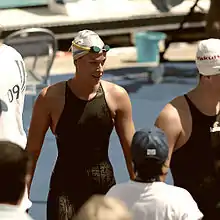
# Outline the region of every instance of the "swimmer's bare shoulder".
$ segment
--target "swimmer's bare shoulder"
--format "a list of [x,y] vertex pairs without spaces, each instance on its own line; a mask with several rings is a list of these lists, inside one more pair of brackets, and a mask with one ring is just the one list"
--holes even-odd
[[44,88],[40,93],[37,98],[35,105],[44,107],[47,112],[51,112],[54,107],[59,105],[63,100],[64,102],[65,94],[65,88],[66,82],[62,82],[64,81],[60,82],[59,82]]
[[171,101],[167,104],[165,106],[159,114],[155,122],[155,126],[156,126],[163,130],[167,136],[170,150],[171,154],[173,150],[176,146],[183,129],[182,124],[182,119],[184,115],[187,110],[187,105],[184,96],[178,96]]
[[122,99],[128,96],[127,92],[123,87],[118,85],[111,82],[106,81],[102,80],[101,82],[103,87],[104,87],[104,89],[107,94],[111,94],[111,97],[116,99],[119,100],[117,99]]
[[51,85],[44,88],[39,95],[39,97],[49,100],[59,98],[61,96],[65,95],[65,88],[66,82],[64,81],[60,82],[59,82]]

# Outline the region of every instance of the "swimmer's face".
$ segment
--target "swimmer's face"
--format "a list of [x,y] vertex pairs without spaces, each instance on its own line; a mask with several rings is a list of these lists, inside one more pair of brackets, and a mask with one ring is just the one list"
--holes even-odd
[[76,61],[76,65],[78,73],[78,77],[82,77],[86,80],[96,81],[98,82],[101,78],[103,74],[104,70],[104,66],[106,59],[106,52],[103,52],[99,53],[89,53],[86,55],[80,58]]

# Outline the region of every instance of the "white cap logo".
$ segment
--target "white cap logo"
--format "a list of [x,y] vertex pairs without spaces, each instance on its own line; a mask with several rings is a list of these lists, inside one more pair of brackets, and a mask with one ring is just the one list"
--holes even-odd
[[196,56],[196,63],[199,73],[203,75],[209,76],[213,75],[220,74],[220,70],[219,72],[220,66],[220,40],[218,39],[214,39],[210,38],[210,39],[203,40],[198,43],[198,46]]
[[147,149],[147,154],[148,156],[152,156],[156,155],[156,149]]

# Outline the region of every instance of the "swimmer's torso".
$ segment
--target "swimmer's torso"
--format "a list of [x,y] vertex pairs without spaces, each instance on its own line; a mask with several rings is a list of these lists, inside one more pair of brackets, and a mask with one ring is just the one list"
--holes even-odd
[[105,194],[115,182],[113,169],[108,156],[109,141],[114,125],[110,111],[105,98],[105,94],[101,83],[96,95],[93,99],[86,101],[78,98],[71,90],[66,82],[65,91],[65,103],[61,114],[56,126],[55,132],[58,150],[58,155],[56,164],[52,175],[50,188],[51,187],[52,194],[67,194],[77,210],[92,194]]

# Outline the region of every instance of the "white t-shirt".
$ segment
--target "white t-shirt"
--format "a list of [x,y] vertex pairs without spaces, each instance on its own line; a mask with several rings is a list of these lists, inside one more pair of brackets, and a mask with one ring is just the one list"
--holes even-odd
[[[23,127],[23,112],[25,95],[26,89],[26,85],[27,75],[23,59],[19,53],[13,48],[4,44],[0,46],[0,140],[5,140],[10,141],[19,145],[23,148],[25,148],[27,139],[26,134]],[[25,189],[24,197],[21,203],[21,209],[25,210],[31,207],[31,203],[28,197],[27,189]]]
[[27,73],[26,72],[24,62],[20,54],[16,50],[9,46],[2,44],[4,45],[0,45],[0,101],[1,107],[0,105],[1,110],[0,115],[0,139],[8,140],[19,145],[24,148],[26,147],[26,135],[23,126],[23,122],[22,118],[24,103],[26,84]]
[[21,211],[19,207],[15,205],[12,205],[0,204],[0,219],[3,220],[34,220],[26,213],[27,212]]
[[112,187],[107,194],[107,196],[115,197],[119,199],[124,202],[132,213],[135,220],[197,220],[202,219],[203,215],[198,208],[197,204],[193,199],[189,192],[184,189],[167,184],[163,182],[146,183],[142,183],[133,181],[129,181],[129,182],[118,184]]

